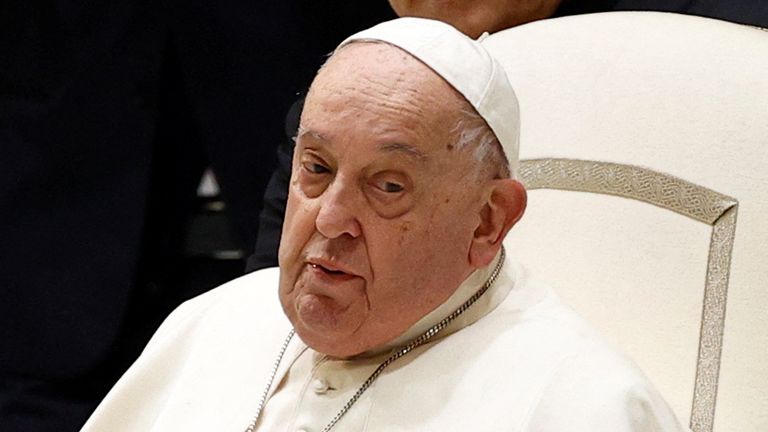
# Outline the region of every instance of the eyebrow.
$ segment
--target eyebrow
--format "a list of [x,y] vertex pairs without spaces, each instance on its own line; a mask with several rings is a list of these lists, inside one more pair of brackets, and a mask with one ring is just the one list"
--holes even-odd
[[397,152],[402,153],[421,162],[427,161],[428,157],[416,148],[410,145],[401,143],[386,143],[378,146],[378,150],[385,152]]
[[318,140],[329,141],[329,139],[320,133],[309,129],[306,129],[300,125],[298,128],[296,136],[294,137],[294,141],[299,138],[304,137],[302,136],[308,135]]
[[[378,150],[384,152],[394,152],[403,154],[420,162],[424,162],[428,160],[429,157],[415,147],[407,144],[394,142],[396,143],[387,143],[378,145]],[[330,139],[319,132],[299,126],[295,140],[307,135],[315,139],[322,141],[330,142]]]

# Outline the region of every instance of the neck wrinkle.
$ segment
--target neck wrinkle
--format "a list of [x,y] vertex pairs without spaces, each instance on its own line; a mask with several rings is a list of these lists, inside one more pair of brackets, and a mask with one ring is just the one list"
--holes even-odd
[[[407,344],[425,332],[457,309],[482,287],[490,277],[501,256],[500,251],[490,265],[476,270],[467,277],[447,300],[423,317],[402,334],[391,341],[383,345],[350,358],[349,360],[366,358],[388,353]],[[453,321],[436,336],[432,338],[431,343],[472,324],[492,311],[507,295],[512,288],[513,283],[508,283],[512,268],[505,262],[495,283],[467,310]]]

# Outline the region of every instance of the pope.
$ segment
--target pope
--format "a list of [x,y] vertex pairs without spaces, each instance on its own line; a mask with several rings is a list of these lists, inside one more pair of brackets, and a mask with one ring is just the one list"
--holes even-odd
[[517,178],[519,117],[515,94],[499,63],[482,46],[447,24],[421,18],[402,18],[368,29],[345,40],[317,75],[306,98],[296,142],[286,214],[279,254],[280,266],[247,275],[183,304],[164,322],[138,360],[118,382],[84,427],[85,431],[295,431],[431,431],[624,432],[685,430],[646,377],[627,359],[613,350],[581,319],[559,301],[551,289],[506,257],[502,240],[524,213],[527,192]]

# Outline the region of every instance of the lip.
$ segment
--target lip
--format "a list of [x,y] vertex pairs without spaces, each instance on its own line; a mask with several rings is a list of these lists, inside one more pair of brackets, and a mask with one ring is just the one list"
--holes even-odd
[[326,280],[338,282],[350,280],[360,277],[359,275],[347,267],[323,258],[309,258],[307,261],[308,270],[319,277]]

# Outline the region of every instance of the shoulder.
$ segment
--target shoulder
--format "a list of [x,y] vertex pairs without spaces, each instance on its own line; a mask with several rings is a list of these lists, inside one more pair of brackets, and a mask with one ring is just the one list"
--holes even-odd
[[494,347],[505,353],[509,346],[524,347],[528,357],[543,358],[553,367],[565,358],[574,356],[581,352],[588,352],[600,346],[600,352],[610,352],[600,335],[572,309],[562,302],[555,292],[549,285],[534,277],[522,266],[516,265],[511,272],[515,275],[506,282],[512,285],[506,298],[489,314],[475,325],[469,328],[470,332],[493,336],[490,341]]
[[[509,291],[505,298],[484,317],[419,351],[382,376],[375,391],[379,401],[396,401],[389,410],[383,408],[386,402],[377,402],[382,413],[397,409],[403,418],[423,419],[430,426],[418,428],[425,430],[515,430],[523,432],[637,432],[682,431],[666,403],[636,366],[612,347],[578,315],[562,303],[548,286],[516,270],[513,277],[500,276],[500,292]],[[425,419],[423,405],[424,400],[439,400],[441,416]],[[409,383],[407,395],[402,394],[402,383]]]
[[561,301],[552,288],[523,271],[515,282],[515,286],[506,300],[490,315],[486,325],[494,327],[488,332],[497,334],[494,343],[500,351],[511,345],[525,347],[526,356],[536,360],[540,364],[539,368],[547,379],[572,372],[583,375],[601,374],[606,385],[610,386],[606,379],[614,376],[618,382],[620,377],[634,380],[641,378],[642,374],[634,363],[609,344],[596,330],[572,309]]
[[668,404],[648,379],[633,362],[603,343],[587,343],[580,349],[575,349],[561,360],[551,371],[537,399],[531,406],[524,430],[549,431],[568,430],[598,432],[623,432],[658,431],[673,432],[686,430],[679,421]]
[[551,431],[567,430],[596,432],[645,431],[686,431],[679,423],[664,399],[634,362],[606,341],[599,332],[559,299],[551,288],[522,271],[509,297],[476,329],[477,333],[494,335],[490,342],[492,357],[508,382],[525,383],[532,396],[524,403],[528,406],[522,430]]
[[233,331],[239,328],[247,328],[257,331],[275,324],[274,322],[284,319],[278,296],[279,268],[268,268],[242,276],[181,304],[169,315],[157,331],[148,345],[146,351],[182,336],[189,342],[189,338],[212,333]]
[[[262,371],[269,370],[273,355],[290,329],[290,324],[282,312],[278,296],[279,269],[271,268],[252,273],[234,280],[182,304],[166,319],[138,359],[118,382],[97,409],[83,430],[177,430],[179,424],[201,418],[213,421],[222,417],[214,411],[237,408],[237,403],[259,397],[254,394],[263,384]],[[191,409],[211,415],[190,416]],[[128,419],[124,412],[133,413]]]

